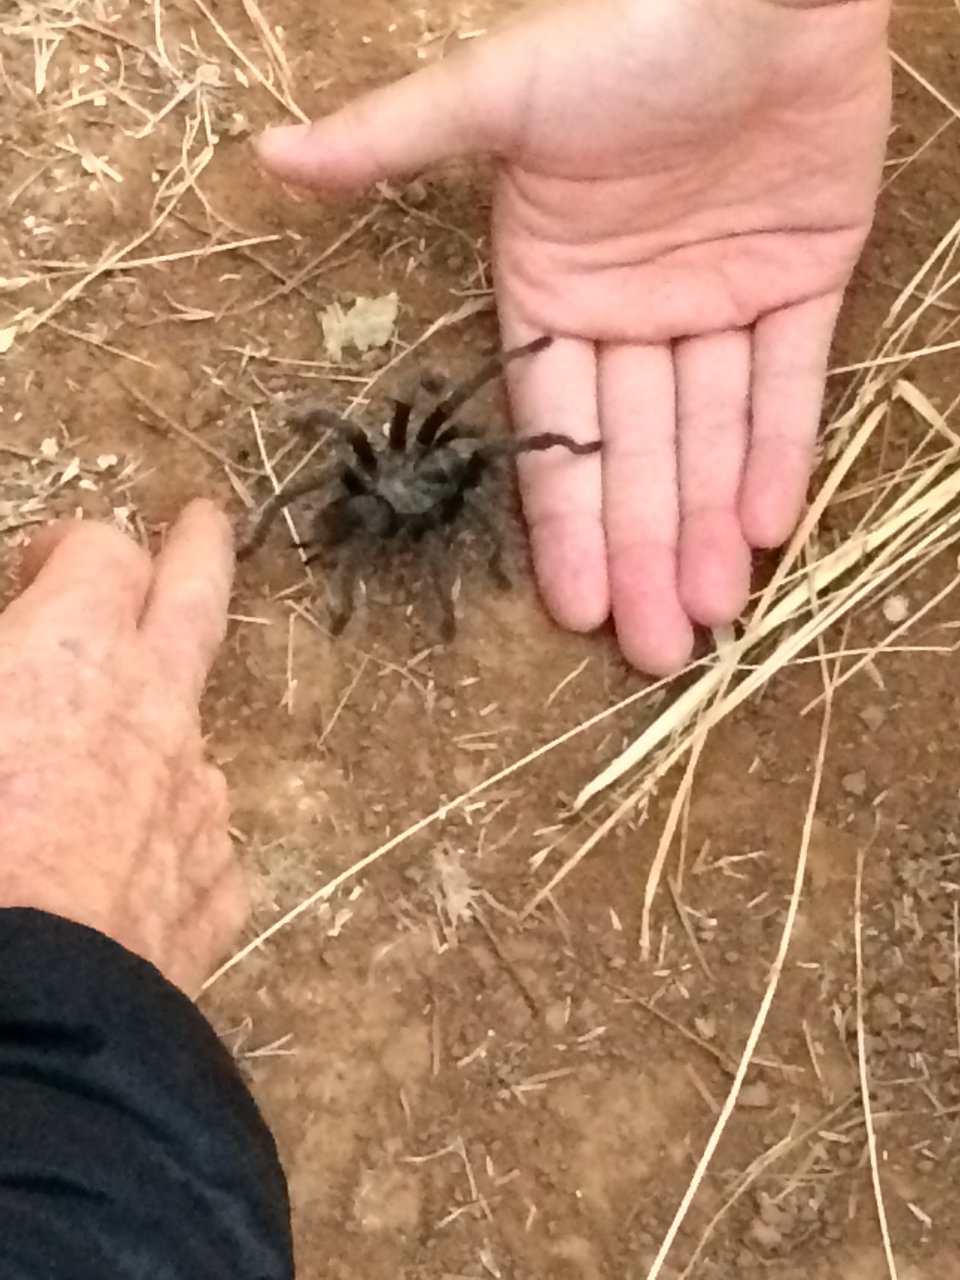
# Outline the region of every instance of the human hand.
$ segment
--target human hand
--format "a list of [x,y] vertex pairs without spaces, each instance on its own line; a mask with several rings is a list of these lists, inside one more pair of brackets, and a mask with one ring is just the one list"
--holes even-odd
[[751,548],[775,547],[787,539],[802,509],[813,461],[830,341],[843,293],[872,221],[889,120],[888,0],[791,0],[573,0],[541,11],[314,124],[270,130],[258,143],[264,167],[285,181],[327,191],[355,189],[456,154],[486,150],[500,158],[493,227],[495,281],[504,340],[513,346],[546,332],[560,337],[545,354],[508,370],[514,414],[520,431],[559,431],[605,443],[598,459],[528,458],[520,469],[541,592],[559,623],[590,631],[612,612],[623,653],[638,667],[656,673],[674,672],[692,653],[693,625],[732,622],[748,600]]
[[232,535],[226,517],[202,500],[183,511],[156,560],[116,530],[91,521],[53,526],[40,532],[24,554],[25,589],[0,617],[0,907],[32,907],[97,929],[152,963],[181,989],[194,993],[238,933],[246,914],[246,891],[227,831],[228,809],[225,778],[205,760],[198,705],[211,662],[223,638],[233,569]]

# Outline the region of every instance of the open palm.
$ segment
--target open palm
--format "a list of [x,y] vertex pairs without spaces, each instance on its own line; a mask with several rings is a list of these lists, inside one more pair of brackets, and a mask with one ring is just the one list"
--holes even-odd
[[625,656],[646,671],[674,671],[690,654],[694,623],[716,625],[736,618],[747,598],[751,547],[775,546],[787,537],[802,507],[813,458],[829,346],[842,295],[872,221],[890,113],[885,0],[853,0],[800,10],[763,0],[575,0],[525,18],[439,64],[357,101],[312,127],[271,130],[260,143],[263,161],[282,178],[329,190],[348,189],[458,153],[485,150],[501,158],[494,210],[494,260],[501,325],[508,344],[549,332],[559,339],[543,355],[510,367],[511,398],[519,430],[556,430],[605,443],[597,460],[542,457],[525,461],[522,478],[538,576],[549,608],[564,625],[586,631],[612,612]]

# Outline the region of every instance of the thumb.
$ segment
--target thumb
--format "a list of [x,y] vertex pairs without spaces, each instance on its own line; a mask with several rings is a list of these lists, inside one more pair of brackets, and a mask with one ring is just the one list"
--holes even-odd
[[415,172],[437,161],[472,152],[497,150],[505,142],[513,92],[508,78],[494,68],[500,37],[476,40],[444,60],[364,96],[312,124],[274,127],[261,134],[255,145],[260,163],[275,177],[288,184],[332,190],[355,190],[388,178]]

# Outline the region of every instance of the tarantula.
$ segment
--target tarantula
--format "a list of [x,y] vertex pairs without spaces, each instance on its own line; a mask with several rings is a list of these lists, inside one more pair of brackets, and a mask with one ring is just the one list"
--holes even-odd
[[[411,443],[409,437],[415,394],[396,399],[385,446],[377,446],[360,427],[315,404],[308,404],[292,416],[293,424],[302,428],[322,427],[332,430],[348,445],[354,457],[339,470],[339,491],[315,516],[310,538],[299,546],[308,552],[306,565],[321,559],[326,551],[348,544],[350,548],[341,565],[338,597],[329,628],[337,636],[351,618],[361,561],[372,541],[386,542],[404,536],[418,544],[428,534],[453,524],[469,502],[475,519],[483,525],[493,545],[489,568],[499,585],[507,585],[497,533],[486,511],[471,499],[491,465],[499,459],[562,446],[577,456],[598,451],[601,442],[580,443],[565,435],[549,432],[518,439],[484,440],[452,421],[464,404],[497,375],[507,362],[543,350],[552,340],[544,337],[489,359],[474,376],[448,392],[423,418]],[[283,488],[264,505],[237,557],[244,560],[262,545],[275,518],[285,506],[328,485],[326,475]],[[446,559],[435,547],[429,564],[443,613],[443,636],[448,640],[456,631],[452,587]]]

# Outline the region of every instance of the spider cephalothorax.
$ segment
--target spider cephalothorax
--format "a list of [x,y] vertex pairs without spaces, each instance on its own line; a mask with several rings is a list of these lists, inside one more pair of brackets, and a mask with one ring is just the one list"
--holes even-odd
[[[334,431],[349,447],[354,457],[339,470],[339,490],[316,515],[310,538],[304,544],[307,565],[320,559],[325,551],[346,544],[348,549],[341,566],[339,601],[330,624],[334,635],[343,630],[353,611],[354,588],[364,549],[369,557],[370,544],[404,536],[414,542],[453,523],[469,502],[475,519],[484,525],[495,543],[489,566],[499,581],[505,581],[495,530],[484,509],[471,500],[492,463],[516,454],[562,447],[579,456],[598,451],[600,442],[580,443],[565,435],[550,432],[516,439],[484,439],[452,421],[464,404],[498,373],[508,361],[540,351],[552,341],[546,337],[491,358],[472,378],[449,392],[430,409],[410,439],[414,396],[396,400],[385,444],[376,444],[361,428],[320,405],[308,404],[292,416],[292,423],[302,428],[320,426]],[[271,524],[284,506],[328,486],[325,474],[282,489],[264,505],[237,557],[243,560],[262,545]],[[455,630],[452,597],[445,579],[446,562],[435,550],[430,562],[444,612],[444,633],[448,638]]]

